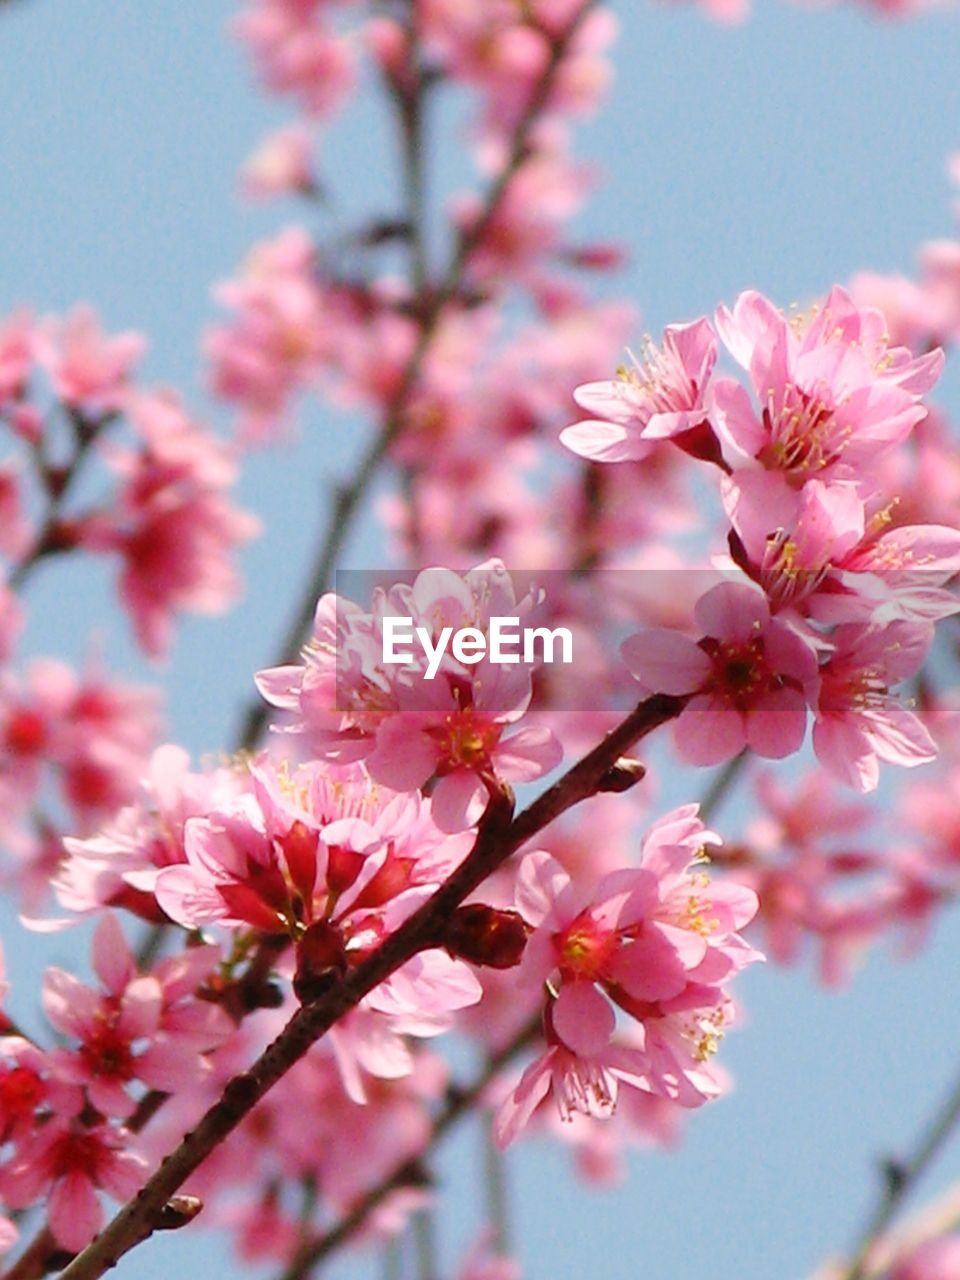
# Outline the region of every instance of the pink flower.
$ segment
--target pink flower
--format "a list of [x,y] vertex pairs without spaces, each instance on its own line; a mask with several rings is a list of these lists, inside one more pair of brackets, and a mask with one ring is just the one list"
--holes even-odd
[[[644,842],[639,868],[614,872],[603,878],[592,892],[575,884],[546,852],[527,855],[520,867],[517,892],[517,908],[534,927],[517,974],[520,985],[547,990],[546,1051],[528,1070],[497,1116],[496,1130],[499,1143],[511,1142],[552,1087],[562,1117],[578,1110],[598,1117],[612,1114],[620,1082],[695,1107],[720,1090],[706,1065],[734,1011],[723,984],[748,963],[759,958],[737,933],[758,910],[754,892],[730,882],[711,885],[693,866],[707,844],[717,842],[688,805],[655,823]],[[640,1023],[635,1044],[613,1043],[616,1004]]]
[[5,408],[24,397],[35,352],[36,342],[36,328],[32,314],[27,308],[20,308],[5,318],[0,327],[0,408]]
[[351,46],[347,40],[325,29],[327,5],[291,4],[281,0],[251,0],[250,4],[233,23],[234,30],[250,48],[264,84],[274,93],[293,94],[306,112],[317,117],[330,115],[342,105],[353,88],[355,76]]
[[772,618],[764,595],[751,586],[723,582],[702,596],[695,607],[695,622],[703,637],[697,643],[676,632],[658,629],[639,633],[625,641],[622,650],[628,668],[648,691],[691,696],[674,725],[677,750],[690,763],[705,765],[727,760],[748,746],[759,755],[780,759],[798,750],[805,734],[807,707],[816,687],[817,662],[814,650],[785,624]]
[[751,291],[741,294],[732,313],[723,306],[716,313],[717,330],[733,356],[749,373],[760,408],[759,417],[743,387],[729,379],[720,379],[713,386],[711,418],[729,464],[734,468],[752,465],[782,473],[796,489],[811,479],[861,481],[884,451],[903,441],[926,413],[919,399],[936,381],[944,360],[940,350],[915,359],[906,348],[888,348],[884,318],[879,311],[859,310],[844,291],[836,286],[809,323],[800,331],[761,294]]
[[591,383],[578,387],[574,394],[578,404],[596,417],[565,428],[560,437],[562,443],[579,455],[597,461],[618,461],[643,458],[650,452],[650,441],[675,438],[702,425],[708,417],[704,401],[717,356],[717,339],[708,321],[703,318],[688,324],[667,327],[660,349],[647,342],[642,363],[633,358],[633,367],[622,368],[617,380]]
[[58,1031],[81,1042],[77,1050],[61,1049],[52,1056],[59,1079],[85,1087],[91,1103],[104,1115],[128,1118],[137,1105],[126,1089],[134,1079],[167,1093],[194,1086],[210,1066],[201,1055],[223,1042],[233,1029],[226,1012],[213,1003],[193,999],[196,989],[217,967],[220,949],[212,946],[193,948],[159,962],[151,976],[138,976],[135,962],[114,916],[106,914],[97,929],[93,946],[94,969],[105,990],[95,992],[61,969],[49,968],[44,977],[43,1004],[47,1017]]
[[158,726],[155,691],[110,681],[94,667],[80,674],[50,659],[33,661],[22,684],[9,672],[0,678],[0,784],[9,783],[15,790],[10,802],[11,813],[27,807],[47,774],[55,777],[74,820],[82,829],[112,813],[131,798]]
[[62,320],[50,321],[42,332],[38,352],[41,362],[47,367],[54,390],[60,399],[72,408],[95,414],[115,412],[123,407],[130,387],[130,376],[145,347],[145,340],[136,333],[124,333],[108,338],[102,332],[95,311],[89,305],[79,304]]
[[263,931],[299,935],[305,927],[327,920],[342,931],[345,949],[369,947],[419,905],[460,862],[473,840],[469,834],[445,835],[436,827],[430,802],[417,795],[400,795],[373,784],[362,766],[338,768],[323,764],[306,765],[289,776],[263,764],[254,769],[253,792],[225,802],[204,816],[188,819],[184,829],[185,864],[161,870],[155,882],[158,901],[173,919],[190,928],[218,921],[235,928],[245,923]]
[[399,585],[377,595],[370,613],[331,594],[318,601],[312,640],[305,649],[303,666],[275,668],[257,673],[258,689],[270,703],[294,714],[293,731],[306,734],[312,751],[331,761],[366,759],[373,779],[397,791],[414,791],[434,776],[433,817],[444,830],[462,830],[480,818],[486,799],[486,785],[496,779],[530,782],[559,764],[560,747],[550,730],[530,724],[508,735],[504,732],[525,715],[532,695],[532,664],[521,661],[504,666],[484,659],[467,665],[445,650],[434,678],[425,679],[426,657],[415,653],[410,661],[390,664],[384,661],[384,617],[412,618],[412,626],[425,628],[435,648],[441,636],[470,626],[487,638],[492,617],[514,617],[525,624],[541,598],[533,591],[518,601],[509,575],[500,561],[491,560],[462,576],[441,568],[424,569],[411,587]]
[[221,768],[205,773],[191,772],[188,753],[169,743],[156,749],[140,776],[142,798],[124,809],[96,836],[86,839],[65,836],[63,844],[67,857],[60,862],[52,885],[60,903],[72,912],[85,913],[103,906],[121,907],[155,923],[167,919],[155,901],[154,892],[157,876],[163,867],[187,862],[183,846],[183,831],[187,818],[204,815],[240,794],[248,786],[248,778],[236,771]]
[[213,393],[241,409],[240,435],[243,442],[260,442],[276,434],[293,392],[314,382],[331,346],[333,329],[331,298],[324,293],[316,278],[315,247],[305,233],[294,227],[269,242],[259,244],[250,255],[241,278],[218,286],[216,299],[235,313],[229,322],[209,330],[203,343],[210,363],[210,377]]
[[153,657],[162,654],[170,644],[174,611],[187,610],[208,614],[222,613],[238,595],[241,583],[231,558],[236,546],[256,535],[260,522],[230,505],[223,492],[235,480],[235,465],[226,447],[188,418],[174,399],[161,396],[139,396],[130,407],[131,417],[143,444],[138,452],[114,450],[111,461],[124,478],[113,508],[87,521],[82,538],[95,551],[119,551],[123,561],[120,597],[131,615],[140,645]]
[[[296,944],[297,967],[294,986],[301,1001],[360,962],[433,893],[470,850],[472,834],[444,835],[432,820],[430,802],[417,795],[396,795],[372,783],[360,765],[339,769],[317,763],[282,775],[263,764],[254,770],[254,790],[203,818],[190,818],[185,827],[186,864],[163,869],[156,878],[157,901],[170,917],[188,928],[216,923],[232,928],[251,927],[263,933],[288,934]],[[330,1033],[345,1085],[355,1101],[366,1101],[360,1068],[386,1079],[405,1074],[412,1066],[400,1036],[432,1036],[448,1028],[453,1011],[478,1002],[482,991],[470,968],[436,948],[416,955],[368,995],[351,1017]]]
[[62,1248],[76,1253],[88,1244],[103,1224],[103,1210],[95,1191],[103,1189],[120,1202],[137,1192],[147,1175],[147,1162],[125,1149],[126,1133],[104,1125],[84,1126],[78,1121],[54,1115],[48,1121],[18,1142],[10,1159],[0,1172],[0,1190],[7,1205],[15,1209],[29,1208],[48,1190],[48,1222],[54,1238]]
[[879,778],[879,758],[908,768],[925,763],[936,757],[936,745],[919,718],[891,695],[890,688],[913,675],[921,666],[932,642],[933,632],[929,625],[899,621],[880,628],[848,623],[837,628],[832,636],[833,649],[821,672],[821,684],[812,741],[819,761],[837,777],[860,791],[874,790]]
[[957,611],[956,594],[943,586],[960,566],[960,530],[938,524],[890,525],[896,502],[884,504],[876,497],[865,503],[852,481],[809,481],[796,493],[782,476],[772,472],[741,470],[722,481],[723,500],[733,527],[737,561],[761,584],[773,610],[799,609],[822,622],[910,620],[934,620]]

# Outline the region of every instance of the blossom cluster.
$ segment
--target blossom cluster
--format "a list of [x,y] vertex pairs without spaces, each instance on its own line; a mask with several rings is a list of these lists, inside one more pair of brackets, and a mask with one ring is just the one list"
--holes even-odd
[[[743,580],[715,585],[695,602],[695,639],[663,629],[643,631],[624,643],[625,661],[646,689],[690,697],[676,725],[676,749],[691,764],[719,763],[748,746],[760,755],[780,759],[801,747],[809,711],[814,714],[813,747],[826,769],[861,791],[877,787],[879,758],[908,766],[931,761],[936,748],[922,721],[890,692],[918,672],[930,648],[934,622],[957,611],[955,595],[944,585],[960,567],[960,531],[955,526],[904,521],[887,461],[928,413],[922,399],[943,367],[940,349],[918,356],[890,344],[881,312],[860,307],[838,286],[810,316],[791,320],[755,291],[741,295],[732,311],[720,307],[713,326],[705,319],[666,330],[662,345],[614,380],[578,389],[577,402],[597,416],[564,430],[563,443],[583,456],[608,462],[643,458],[654,442],[665,439],[715,466],[728,527],[729,558]],[[715,370],[720,341],[749,377],[751,391]]]
[[[716,1051],[738,1019],[738,975],[763,956],[790,963],[812,938],[826,983],[841,981],[877,935],[899,929],[914,946],[960,888],[960,827],[952,802],[960,759],[957,701],[937,688],[934,630],[959,610],[952,584],[960,567],[960,464],[945,415],[927,402],[960,324],[956,244],[927,246],[918,283],[862,275],[794,315],[752,290],[708,317],[670,326],[609,377],[635,322],[631,306],[593,297],[593,278],[622,264],[618,245],[577,241],[571,228],[597,178],[571,151],[572,125],[603,100],[616,24],[609,9],[585,0],[434,0],[370,6],[344,0],[253,0],[233,24],[267,89],[294,102],[296,118],[254,152],[241,178],[249,196],[299,196],[315,221],[263,241],[215,295],[224,313],[203,339],[210,389],[234,416],[234,440],[217,439],[168,391],[138,388],[139,336],[104,334],[90,307],[44,321],[21,309],[0,325],[0,428],[12,451],[0,467],[0,831],[32,928],[52,933],[94,919],[91,986],[59,966],[43,975],[42,1008],[53,1034],[28,1038],[7,1014],[0,1042],[0,1205],[44,1218],[56,1251],[79,1252],[103,1225],[103,1197],[130,1198],[162,1160],[301,1018],[339,996],[418,921],[427,940],[366,990],[206,1155],[183,1189],[249,1258],[287,1264],[356,1225],[365,1237],[394,1235],[435,1196],[425,1168],[436,1139],[469,1101],[485,1107],[500,1147],[539,1127],[569,1146],[585,1178],[612,1181],[630,1145],[676,1142],[685,1116],[729,1087]],[[78,551],[114,557],[119,600],[146,655],[166,653],[180,612],[221,613],[240,593],[235,554],[257,526],[228,496],[248,448],[290,441],[292,418],[315,400],[374,422],[371,451],[335,509],[332,550],[381,462],[402,481],[378,506],[393,551],[417,567],[359,601],[324,591],[298,653],[256,674],[271,734],[203,768],[161,737],[154,692],[50,659],[14,668],[25,616],[18,594],[41,562]],[[407,207],[333,228],[317,143],[373,73],[406,148]],[[446,193],[444,237],[422,208],[423,115],[440,86],[455,88],[478,186]],[[489,634],[498,617],[572,630],[579,659],[568,671],[531,660],[466,662],[437,643],[447,629]],[[724,843],[709,812],[755,757],[798,764],[809,724],[816,767],[791,789],[775,773],[754,773],[750,812]],[[863,797],[880,783],[880,762],[933,768],[903,784],[896,817],[877,835]],[[957,1261],[949,1236],[896,1254],[890,1280],[930,1280]],[[451,1031],[473,1042],[487,1066],[466,1088],[427,1041]],[[439,657],[385,661],[385,618],[423,628]],[[483,1236],[462,1266],[461,1280],[517,1280],[518,1266]],[[702,808],[675,762],[722,770]],[[620,755],[666,724],[674,749]],[[93,465],[111,482],[106,500],[86,498]],[[514,789],[531,783],[541,798],[516,818]],[[705,0],[717,18],[741,16],[739,0]],[[118,920],[149,928],[137,956]],[[0,1219],[0,1249],[14,1244],[16,1227]]]

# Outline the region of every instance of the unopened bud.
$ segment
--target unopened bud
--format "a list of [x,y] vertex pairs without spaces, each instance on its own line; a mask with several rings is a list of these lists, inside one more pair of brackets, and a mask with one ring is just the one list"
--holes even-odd
[[201,1211],[203,1207],[203,1203],[198,1197],[189,1195],[175,1195],[169,1199],[159,1212],[155,1224],[155,1230],[175,1230],[189,1224]]
[[443,937],[443,944],[451,955],[481,966],[503,969],[515,966],[520,962],[526,943],[528,928],[519,913],[513,910],[496,908],[480,903],[464,905],[455,911]]
[[627,757],[621,757],[608,769],[598,782],[597,791],[607,793],[619,793],[627,791],[643,779],[646,773],[646,767],[638,760]]
[[326,921],[318,921],[309,927],[297,945],[297,966],[293,982],[294,992],[302,1004],[310,1003],[325,994],[342,976],[346,968],[346,956],[343,937],[339,929]]

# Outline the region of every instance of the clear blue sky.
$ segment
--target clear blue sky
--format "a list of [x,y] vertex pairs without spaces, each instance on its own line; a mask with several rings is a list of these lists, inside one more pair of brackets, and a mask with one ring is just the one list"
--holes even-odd
[[[916,244],[952,230],[944,157],[960,145],[960,18],[947,12],[889,24],[855,8],[815,9],[758,0],[756,15],[743,28],[718,29],[696,11],[624,0],[614,96],[603,116],[583,130],[583,146],[608,174],[582,228],[629,244],[634,264],[618,290],[635,298],[650,329],[698,314],[752,285],[787,303],[814,295],[860,268],[909,270]],[[742,982],[750,1023],[725,1043],[723,1060],[738,1080],[734,1096],[694,1117],[681,1152],[637,1157],[630,1182],[613,1194],[597,1194],[572,1181],[564,1153],[534,1144],[511,1155],[508,1173],[518,1198],[517,1227],[528,1280],[574,1277],[751,1280],[804,1276],[825,1252],[847,1242],[876,1183],[875,1158],[909,1139],[959,1065],[955,913],[919,960],[903,965],[878,954],[847,994],[825,996],[805,974],[759,969]],[[148,377],[179,386],[203,404],[197,336],[213,312],[208,285],[229,273],[252,241],[293,217],[290,209],[251,212],[235,196],[235,170],[259,136],[283,114],[253,91],[243,55],[224,35],[228,0],[25,0],[0,14],[0,310],[26,300],[45,312],[90,298],[113,328],[139,328],[151,337]],[[246,503],[265,515],[270,532],[244,558],[250,586],[244,605],[223,621],[186,624],[163,678],[171,686],[171,734],[197,752],[217,749],[230,735],[239,692],[272,649],[322,512],[323,481],[347,465],[351,447],[312,415],[308,418],[303,461],[294,469],[283,455],[262,457],[241,488]],[[81,582],[51,570],[32,586],[32,649],[79,656],[96,629],[114,666],[148,676],[108,608],[107,576],[95,572]],[[120,1272],[146,1279],[228,1266],[217,1240],[193,1231],[152,1243]],[[451,1144],[445,1170],[456,1209],[443,1233],[448,1246],[470,1236],[477,1143],[470,1135]],[[361,144],[361,120],[329,144],[330,170],[358,201],[371,196],[382,173]],[[29,1001],[41,950],[33,940],[8,956],[20,1003]],[[945,1158],[930,1186],[960,1175],[960,1151]],[[352,1260],[334,1271],[340,1277],[367,1274]]]

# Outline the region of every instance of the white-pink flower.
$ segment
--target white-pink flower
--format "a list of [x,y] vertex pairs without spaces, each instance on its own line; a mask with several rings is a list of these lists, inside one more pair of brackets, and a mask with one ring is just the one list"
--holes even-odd
[[679,437],[707,420],[706,394],[717,356],[717,338],[707,319],[703,318],[688,324],[667,327],[660,348],[650,343],[644,349],[642,361],[633,358],[632,365],[621,370],[616,380],[583,384],[573,393],[579,406],[594,415],[589,419],[563,429],[560,441],[575,453],[595,461],[612,462],[643,458],[649,453],[652,441]]
[[821,682],[812,741],[819,761],[838,778],[860,791],[874,790],[879,779],[879,759],[910,768],[934,760],[938,748],[918,716],[891,694],[891,688],[915,674],[927,656],[934,634],[930,624],[896,621],[883,628],[851,623],[837,627],[832,636],[833,649],[821,672]]
[[[738,933],[755,915],[758,901],[752,890],[728,881],[711,884],[698,865],[706,845],[719,842],[696,817],[696,806],[686,806],[655,822],[644,842],[639,868],[611,872],[592,889],[573,882],[547,852],[530,853],[519,867],[517,909],[534,928],[517,974],[520,986],[546,991],[544,1054],[531,1065],[498,1114],[495,1128],[500,1144],[511,1142],[552,1087],[562,1117],[578,1111],[597,1116],[611,1115],[621,1083],[695,1107],[720,1091],[707,1063],[734,1011],[724,984],[747,964],[759,958]],[[639,1023],[629,1044],[615,1040],[616,1006]]]
[[927,413],[919,398],[934,384],[943,366],[943,353],[938,350],[915,359],[906,348],[889,348],[884,318],[879,311],[857,308],[845,291],[836,286],[808,324],[792,321],[755,290],[740,294],[732,311],[720,306],[716,314],[716,328],[732,356],[749,374],[759,409],[755,408],[746,390],[732,379],[717,379],[712,388],[710,413],[727,462],[734,469],[753,466],[782,473],[797,489],[810,479],[863,481],[884,451],[903,441]]

